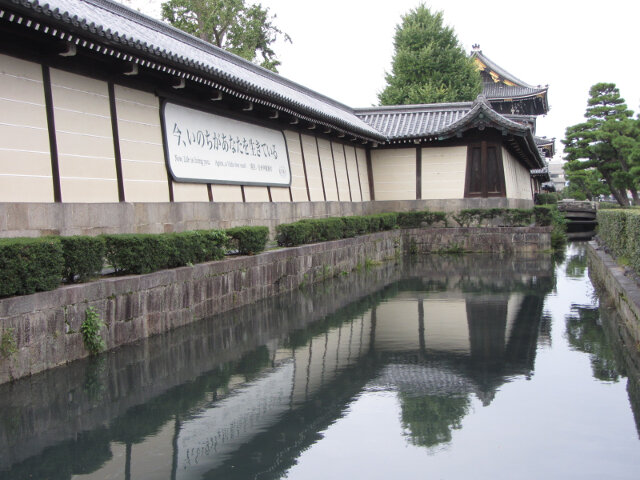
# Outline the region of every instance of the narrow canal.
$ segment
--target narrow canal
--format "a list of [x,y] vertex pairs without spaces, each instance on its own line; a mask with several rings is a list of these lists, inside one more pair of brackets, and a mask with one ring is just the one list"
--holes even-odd
[[614,310],[609,309],[589,281],[584,245],[573,244],[560,261],[548,255],[501,257],[483,255],[429,256],[354,272],[120,349],[0,387],[0,479],[386,479],[390,478],[479,479],[636,479],[640,471],[640,394],[637,351],[622,349]]

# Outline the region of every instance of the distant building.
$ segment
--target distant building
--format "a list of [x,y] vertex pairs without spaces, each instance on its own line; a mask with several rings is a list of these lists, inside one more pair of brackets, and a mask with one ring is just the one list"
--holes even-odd
[[563,162],[559,161],[549,162],[549,174],[552,182],[555,187],[556,191],[562,191],[566,184],[566,180],[563,168]]

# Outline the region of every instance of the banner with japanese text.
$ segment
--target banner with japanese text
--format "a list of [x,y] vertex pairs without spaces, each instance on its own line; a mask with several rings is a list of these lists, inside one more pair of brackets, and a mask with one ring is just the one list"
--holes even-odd
[[168,102],[163,105],[164,132],[167,162],[171,174],[175,181],[251,185],[290,186],[291,178],[288,156],[284,134],[280,131],[240,121]]

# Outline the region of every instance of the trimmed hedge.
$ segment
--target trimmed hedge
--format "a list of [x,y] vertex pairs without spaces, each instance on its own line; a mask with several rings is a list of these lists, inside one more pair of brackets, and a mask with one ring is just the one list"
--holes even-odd
[[222,230],[207,230],[165,234],[122,234],[93,237],[83,236],[0,239],[0,297],[28,294],[56,289],[65,278],[67,282],[86,281],[100,274],[105,261],[114,268],[116,274],[139,274],[221,259],[225,256],[229,238]]
[[41,291],[53,290],[60,285],[63,274],[64,262],[62,246],[58,238],[54,237],[42,237],[40,238],[22,238],[0,239],[0,297],[29,294]]
[[165,236],[150,234],[110,234],[101,236],[105,242],[105,255],[107,263],[112,266],[116,274],[137,274],[148,273],[168,267],[169,250]]
[[[278,245],[287,247],[351,237],[367,233],[371,233],[398,228],[418,228],[432,225],[439,222],[448,227],[448,215],[444,212],[433,212],[427,210],[395,213],[385,213],[373,215],[315,219],[307,219],[292,223],[277,225],[276,230],[276,238]],[[558,218],[553,207],[536,207],[532,209],[511,209],[503,208],[481,209],[469,209],[463,210],[450,216],[461,226],[482,225],[487,220],[499,219],[500,224],[512,226],[525,226],[533,224],[541,226],[558,225],[553,231],[557,233],[556,245],[560,245],[565,230],[562,218]]]
[[600,210],[600,208],[597,212],[598,227],[597,228],[598,236],[615,256],[624,258],[637,274],[640,274],[640,210],[636,209],[616,209]]
[[129,234],[103,235],[105,246],[105,256],[108,264],[112,266],[117,274],[143,274],[167,268],[174,268],[223,258],[228,241],[228,237],[223,231],[215,230],[208,231],[196,231],[166,234]]
[[173,268],[216,260],[223,259],[228,243],[228,237],[222,230],[202,230],[198,231],[191,231],[161,235],[166,238],[168,253],[168,262],[167,266],[161,268]]
[[104,240],[100,237],[80,236],[72,236],[70,237],[59,237],[63,251],[64,265],[63,275],[67,282],[71,283],[76,282],[84,282],[100,274],[104,264],[105,246]]
[[276,227],[276,239],[279,246],[292,246],[341,239],[367,233],[371,233],[398,228],[398,213],[383,213],[368,216],[336,217],[313,219],[306,219],[287,224],[281,224]]
[[236,227],[228,229],[224,232],[232,239],[232,244],[236,246],[239,254],[244,255],[252,255],[264,251],[269,235],[269,231],[268,227],[262,226],[244,226],[242,227]]
[[426,224],[430,226],[438,222],[443,222],[446,227],[448,225],[447,214],[444,212],[416,211],[412,211],[410,212],[404,212],[398,213],[398,226],[402,228],[418,228]]

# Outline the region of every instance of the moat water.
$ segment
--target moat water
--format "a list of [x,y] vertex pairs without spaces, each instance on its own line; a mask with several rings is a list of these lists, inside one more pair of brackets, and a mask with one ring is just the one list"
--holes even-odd
[[637,348],[625,348],[615,313],[590,282],[584,245],[573,244],[561,260],[548,255],[499,257],[485,255],[425,256],[354,272],[120,349],[0,387],[0,479],[387,479],[391,478],[478,479],[636,479],[640,474],[640,390]]

